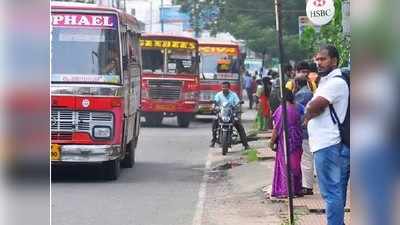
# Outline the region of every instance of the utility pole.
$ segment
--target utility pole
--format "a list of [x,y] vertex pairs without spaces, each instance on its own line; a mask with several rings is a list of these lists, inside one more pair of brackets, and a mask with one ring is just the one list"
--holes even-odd
[[274,0],[275,2],[276,27],[277,32],[277,36],[279,51],[279,70],[280,82],[281,102],[283,118],[283,125],[284,131],[283,135],[284,139],[284,148],[286,163],[287,180],[288,196],[288,204],[289,224],[294,225],[293,202],[293,198],[292,181],[290,159],[288,129],[286,99],[284,96],[284,90],[285,86],[284,81],[284,77],[282,65],[284,61],[284,53],[282,35],[281,7],[282,0]]
[[193,13],[194,24],[195,37],[198,38],[200,37],[200,33],[199,16],[199,0],[194,0],[194,9]]
[[150,1],[150,32],[152,32],[153,20],[153,10],[152,1]]
[[161,0],[160,13],[161,30],[161,32],[164,32],[164,17],[163,13],[164,7],[164,2],[165,1]]

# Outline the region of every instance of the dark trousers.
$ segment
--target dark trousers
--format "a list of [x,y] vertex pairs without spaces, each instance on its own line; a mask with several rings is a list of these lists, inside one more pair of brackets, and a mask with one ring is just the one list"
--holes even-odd
[[254,102],[253,93],[252,89],[246,89],[246,91],[249,101],[249,108],[252,109]]
[[[244,127],[243,126],[240,121],[235,121],[233,124],[236,129],[238,132],[243,145],[243,146],[247,146],[248,145],[247,138]],[[218,124],[218,119],[214,119],[212,125],[212,142],[216,142],[217,138]]]

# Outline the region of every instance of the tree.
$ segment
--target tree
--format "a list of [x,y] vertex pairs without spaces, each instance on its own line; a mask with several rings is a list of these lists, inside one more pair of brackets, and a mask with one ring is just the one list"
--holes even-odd
[[[211,28],[212,33],[219,32],[228,32],[235,36],[235,38],[245,40],[248,47],[255,52],[264,56],[268,55],[272,57],[276,57],[278,53],[277,44],[277,36],[275,28],[275,11],[274,0],[254,0],[250,1],[238,0],[206,0],[199,5],[199,12],[204,11],[208,4],[219,8],[218,15],[209,28]],[[283,13],[282,17],[284,36],[284,41],[287,59],[303,59],[302,57],[310,55],[308,52],[306,55],[306,49],[300,45],[298,35],[298,16],[305,15],[305,0],[285,0],[283,3]],[[175,2],[182,5],[181,10],[185,12],[192,12],[194,8],[194,2],[199,0],[178,0]]]

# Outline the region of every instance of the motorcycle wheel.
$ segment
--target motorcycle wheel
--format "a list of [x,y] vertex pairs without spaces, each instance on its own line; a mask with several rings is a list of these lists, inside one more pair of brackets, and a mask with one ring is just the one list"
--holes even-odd
[[226,155],[228,151],[229,144],[228,143],[228,132],[226,131],[222,131],[221,137],[220,141],[221,139],[222,155]]

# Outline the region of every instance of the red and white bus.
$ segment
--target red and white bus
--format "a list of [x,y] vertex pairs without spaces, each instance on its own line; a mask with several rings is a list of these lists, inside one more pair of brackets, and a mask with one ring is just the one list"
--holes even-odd
[[190,37],[176,35],[156,34],[143,34],[141,40],[143,67],[142,90],[142,115],[145,117],[146,123],[152,126],[157,126],[161,124],[164,117],[177,117],[177,122],[180,127],[188,127],[198,108],[199,88],[198,41]]
[[242,80],[241,75],[242,65],[242,61],[239,46],[239,44],[229,42],[225,42],[210,40],[199,40],[200,64],[200,97],[198,114],[212,114],[212,103],[215,94],[221,90],[221,83],[228,80],[231,84],[231,90],[234,91],[242,100],[242,90],[241,86]]
[[135,151],[138,140],[140,123],[140,97],[141,67],[140,34],[138,21],[133,17],[115,8],[103,7],[91,4],[64,2],[52,2],[51,9],[51,155],[52,165],[67,164],[94,163],[102,165],[105,177],[109,179],[114,179],[118,178],[120,166],[132,167],[135,161]]

